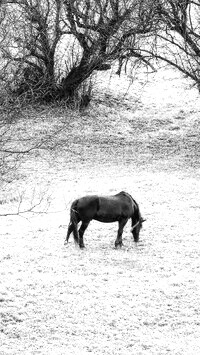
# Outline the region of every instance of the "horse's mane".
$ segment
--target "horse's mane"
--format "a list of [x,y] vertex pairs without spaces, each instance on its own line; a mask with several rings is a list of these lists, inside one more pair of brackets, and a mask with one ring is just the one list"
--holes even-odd
[[125,195],[129,196],[129,197],[132,201],[136,208],[135,209],[136,214],[138,218],[138,220],[141,220],[142,216],[141,218],[141,215],[138,203],[135,201],[135,200],[129,193],[122,191],[121,193],[125,194]]

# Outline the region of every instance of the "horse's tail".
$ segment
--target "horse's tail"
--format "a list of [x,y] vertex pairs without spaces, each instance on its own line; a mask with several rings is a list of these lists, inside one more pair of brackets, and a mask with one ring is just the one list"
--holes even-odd
[[74,239],[75,243],[79,244],[79,237],[78,228],[77,228],[79,220],[78,219],[77,202],[77,200],[73,202],[70,210],[70,220],[72,224],[73,228],[72,232],[73,232]]

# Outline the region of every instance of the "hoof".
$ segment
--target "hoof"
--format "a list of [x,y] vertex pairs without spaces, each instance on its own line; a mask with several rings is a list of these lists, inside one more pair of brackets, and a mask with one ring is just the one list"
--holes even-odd
[[121,248],[123,245],[123,243],[121,242],[115,242],[115,248],[119,248],[117,247]]

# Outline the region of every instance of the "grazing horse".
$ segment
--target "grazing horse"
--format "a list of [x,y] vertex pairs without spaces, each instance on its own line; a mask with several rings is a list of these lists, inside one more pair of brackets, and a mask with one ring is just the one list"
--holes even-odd
[[[122,191],[116,195],[106,196],[91,195],[83,197],[74,201],[71,206],[70,213],[70,221],[66,238],[65,243],[68,243],[69,237],[72,232],[76,243],[79,244],[80,248],[84,248],[83,235],[91,220],[96,220],[102,222],[108,223],[113,222],[118,222],[119,226],[117,236],[115,243],[115,247],[122,246],[122,237],[123,229],[130,217],[132,221],[132,226],[131,230],[135,242],[138,242],[140,230],[142,226],[142,224],[145,220],[141,216],[138,204],[136,202],[128,193]],[[79,222],[82,222],[79,231],[77,227]]]

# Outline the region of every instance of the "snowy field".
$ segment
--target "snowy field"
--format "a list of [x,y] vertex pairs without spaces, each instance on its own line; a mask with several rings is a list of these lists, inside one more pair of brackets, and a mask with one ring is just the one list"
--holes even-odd
[[[200,217],[200,97],[196,89],[189,86],[187,81],[171,71],[162,71],[147,78],[141,75],[130,87],[126,78],[121,81],[116,75],[108,80],[106,75],[96,88],[95,97],[89,109],[81,113],[62,108],[41,109],[27,111],[18,124],[18,132],[25,132],[30,136],[50,131],[55,126],[59,132],[55,138],[58,146],[51,152],[46,151],[34,152],[24,159],[20,167],[18,180],[5,191],[1,192],[0,212],[5,213],[17,211],[18,196],[24,195],[21,209],[43,193],[49,199],[47,213],[1,218],[0,281],[0,355],[7,355],[78,355],[145,355],[196,355],[200,353],[200,291],[199,287],[200,273]],[[78,250],[71,236],[68,246],[64,246],[71,202],[76,198],[86,194],[113,194],[123,190],[129,192],[139,204],[145,222],[137,245],[132,241],[129,222],[125,228],[123,236],[124,246],[120,249],[113,248],[118,225],[92,222],[85,234],[85,250]],[[42,204],[37,211],[42,211]]]

